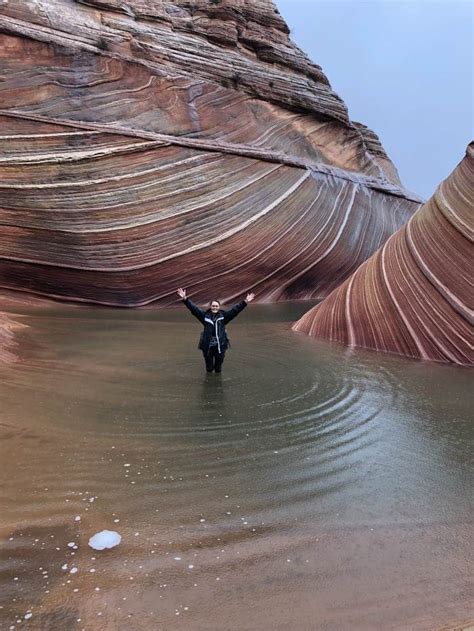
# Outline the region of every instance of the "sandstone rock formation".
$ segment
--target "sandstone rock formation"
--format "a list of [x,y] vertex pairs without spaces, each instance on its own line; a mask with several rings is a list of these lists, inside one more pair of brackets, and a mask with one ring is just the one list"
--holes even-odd
[[205,300],[211,293],[228,300],[254,289],[258,300],[323,297],[345,279],[414,213],[421,200],[401,187],[396,170],[374,134],[362,124],[351,122],[344,102],[333,92],[325,75],[289,40],[287,27],[271,0],[11,0],[0,6],[0,93],[0,288],[19,290],[66,300],[125,306],[173,304],[176,285],[186,286],[195,300]]
[[17,345],[14,334],[16,330],[26,327],[25,325],[15,321],[8,315],[6,313],[0,312],[0,365],[13,362],[17,360],[17,356],[15,352],[15,348]]
[[347,280],[319,305],[307,312],[292,328],[312,336],[323,337],[352,346],[360,346],[425,359],[468,365],[474,364],[473,343],[473,278],[472,245],[474,234],[474,142],[467,147],[466,156],[425,205],[367,261]]

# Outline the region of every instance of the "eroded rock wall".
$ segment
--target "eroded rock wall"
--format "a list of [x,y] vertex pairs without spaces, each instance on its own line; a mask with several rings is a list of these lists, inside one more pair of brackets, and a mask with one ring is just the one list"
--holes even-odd
[[307,312],[292,328],[312,336],[328,338],[352,346],[358,346],[410,356],[415,358],[469,365],[474,364],[473,343],[473,272],[472,245],[474,233],[474,143],[467,148],[466,156],[425,205],[368,260],[347,280],[319,305]]
[[3,364],[10,364],[18,360],[17,348],[18,344],[15,333],[26,326],[16,321],[9,315],[0,311],[0,366]]
[[209,293],[228,299],[254,289],[258,300],[324,297],[380,246],[418,207],[420,200],[400,186],[398,176],[375,134],[359,123],[351,123],[344,102],[334,93],[320,67],[310,61],[288,38],[288,28],[270,0],[131,1],[11,0],[1,8],[0,131],[0,287],[68,300],[126,306],[172,304],[176,285],[185,285],[196,300],[207,300]]

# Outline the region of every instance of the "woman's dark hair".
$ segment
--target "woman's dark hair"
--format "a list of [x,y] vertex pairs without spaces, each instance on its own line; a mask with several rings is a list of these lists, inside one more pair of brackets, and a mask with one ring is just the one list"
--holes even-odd
[[217,302],[219,305],[220,307],[221,303],[218,299],[212,299],[209,304],[210,306],[213,302]]

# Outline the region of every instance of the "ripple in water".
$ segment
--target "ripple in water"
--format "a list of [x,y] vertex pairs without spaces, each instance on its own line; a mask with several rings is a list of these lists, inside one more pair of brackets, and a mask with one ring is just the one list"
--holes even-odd
[[[251,308],[230,328],[233,345],[220,376],[203,374],[202,359],[195,347],[198,327],[184,319],[150,312],[140,318],[104,317],[104,312],[80,310],[76,316],[32,317],[31,334],[37,336],[37,352],[29,361],[1,371],[0,396],[4,404],[0,427],[6,485],[0,525],[6,552],[0,567],[6,600],[0,612],[0,622],[13,626],[26,619],[32,628],[136,628],[284,629],[329,628],[383,628],[389,615],[396,621],[392,628],[428,628],[426,620],[461,619],[468,609],[465,586],[469,512],[463,493],[472,430],[468,430],[465,371],[417,363],[364,352],[352,352],[293,333],[285,322],[276,321],[273,307],[273,321],[253,320]],[[105,529],[119,532],[123,540],[115,550],[92,552],[87,544],[91,535]],[[449,405],[442,395],[447,383],[459,394]],[[436,562],[441,551],[449,562],[441,573]],[[446,430],[447,411],[455,421]]]

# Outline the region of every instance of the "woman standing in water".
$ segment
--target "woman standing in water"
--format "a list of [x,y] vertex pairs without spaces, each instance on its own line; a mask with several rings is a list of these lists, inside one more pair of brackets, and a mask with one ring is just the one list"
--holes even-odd
[[230,310],[221,310],[219,300],[212,300],[210,303],[210,308],[205,311],[201,309],[189,299],[187,297],[185,288],[178,288],[177,293],[191,313],[204,325],[204,329],[201,335],[198,348],[203,351],[207,372],[212,372],[213,370],[217,373],[221,372],[226,350],[229,346],[229,342],[226,331],[225,325],[238,315],[254,298],[254,293],[247,294],[246,299],[235,305]]

